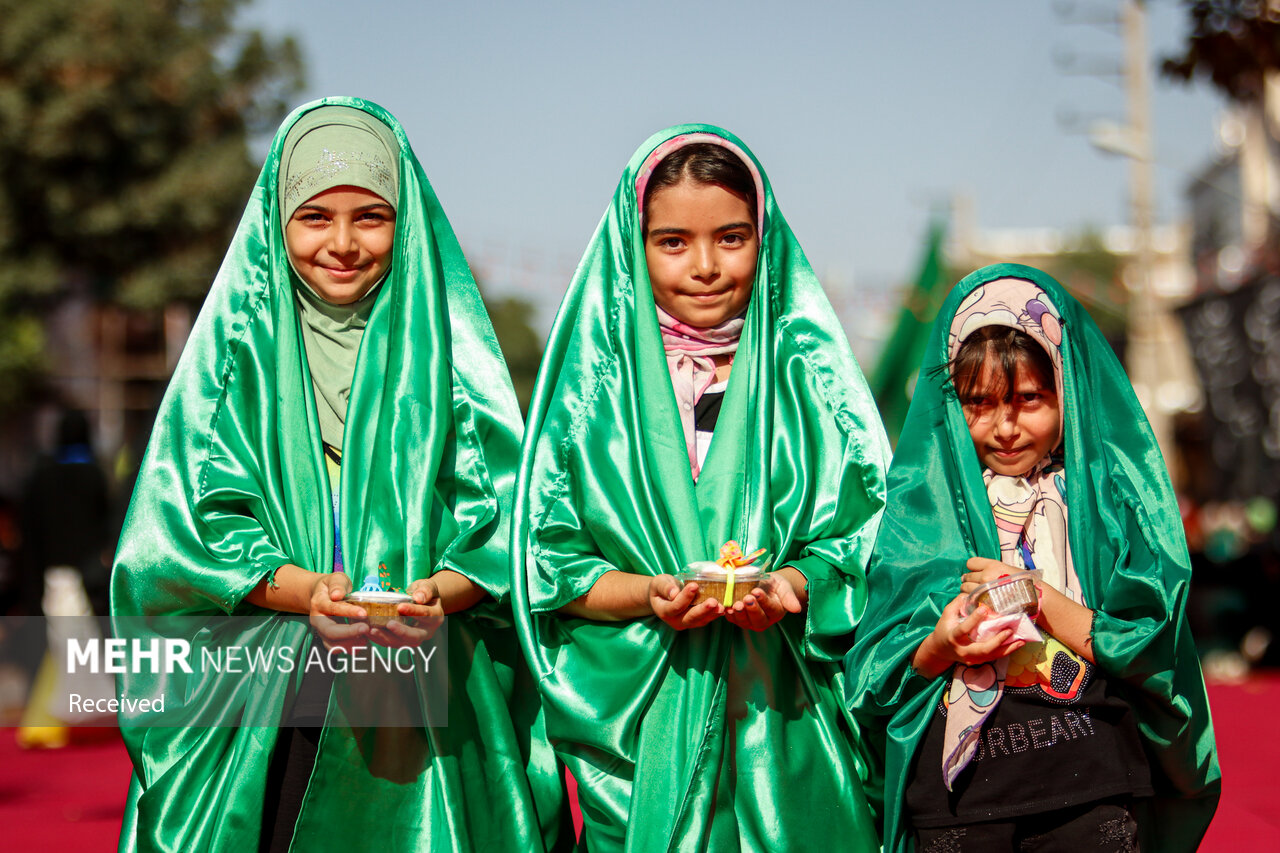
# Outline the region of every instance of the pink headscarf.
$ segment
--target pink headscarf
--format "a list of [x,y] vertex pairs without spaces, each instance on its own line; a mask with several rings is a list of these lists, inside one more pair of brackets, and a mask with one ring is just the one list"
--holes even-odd
[[697,480],[700,470],[697,458],[695,431],[695,407],[705,391],[714,383],[716,367],[713,355],[733,355],[736,351],[745,320],[743,316],[734,317],[710,328],[700,328],[688,325],[672,316],[655,304],[665,352],[688,452],[693,479]]

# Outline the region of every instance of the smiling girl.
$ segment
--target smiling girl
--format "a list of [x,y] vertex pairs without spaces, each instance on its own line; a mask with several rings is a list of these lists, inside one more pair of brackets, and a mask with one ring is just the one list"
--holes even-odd
[[[117,636],[139,640],[184,638],[196,662],[228,652],[261,652],[291,665],[152,674],[131,669],[121,682],[123,696],[165,698],[167,717],[124,717],[121,726],[135,768],[120,849],[157,850],[541,850],[556,844],[560,799],[553,758],[541,733],[536,696],[508,625],[506,541],[520,420],[510,382],[476,286],[447,220],[397,121],[366,100],[333,98],[300,107],[283,124],[168,388],[134,493],[113,572],[112,614]],[[432,672],[374,682],[312,666],[322,651],[369,653],[368,645],[413,646],[447,641]],[[354,586],[411,593],[387,628],[371,627],[366,609],[342,599]],[[355,725],[351,700],[370,693],[380,709],[403,709],[394,728],[384,716]],[[447,705],[447,726],[415,725],[433,690]]]
[[[593,850],[804,850],[821,833],[850,850],[877,850],[878,765],[863,732],[842,708],[839,656],[860,616],[862,570],[882,507],[886,442],[870,396],[820,286],[785,222],[757,162],[737,139],[716,127],[674,127],[651,138],[634,156],[560,309],[539,375],[517,490],[513,600],[526,649],[544,696],[549,736],[579,782],[586,846]],[[774,555],[774,577],[729,606],[674,578],[689,563],[713,559],[727,539]]]
[[[870,567],[868,611],[846,662],[851,700],[859,712],[888,715],[886,851],[1195,850],[1216,805],[1220,783],[1203,681],[1183,613],[1190,570],[1178,509],[1154,438],[1114,353],[1084,310],[1051,277],[1031,268],[1009,264],[980,269],[959,283],[939,313],[890,474],[889,506]],[[1001,616],[984,602],[970,608],[968,598],[989,583],[1024,569],[1036,572],[1027,616]]]
[[358,187],[341,185],[317,194],[299,205],[285,223],[285,241],[291,265],[316,295],[332,305],[348,305],[358,301],[380,283],[389,268],[394,238],[395,211],[393,205],[374,193]]

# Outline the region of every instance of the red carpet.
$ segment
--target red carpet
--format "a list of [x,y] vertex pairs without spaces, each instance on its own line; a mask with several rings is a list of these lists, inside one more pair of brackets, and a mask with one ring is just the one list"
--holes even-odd
[[1223,777],[1223,794],[1218,811],[1201,848],[1202,853],[1245,853],[1280,850],[1280,746],[1276,712],[1280,707],[1280,671],[1254,675],[1240,685],[1211,685],[1208,690]]
[[[100,743],[75,743],[63,749],[27,752],[16,747],[13,728],[0,728],[0,826],[5,826],[2,848],[16,851],[58,849],[87,853],[115,851],[131,765],[117,736]],[[1202,853],[1247,853],[1280,850],[1280,734],[1273,729],[1280,704],[1280,671],[1254,675],[1241,685],[1212,685],[1209,691],[1224,779],[1224,793],[1216,818],[1201,849]]]
[[[115,850],[132,766],[117,732],[105,729],[82,729],[70,746],[49,750],[22,750],[16,745],[14,728],[0,728],[0,825],[6,826],[1,847],[10,851],[74,850],[78,853],[106,853]],[[81,742],[85,736],[95,738],[97,742]]]

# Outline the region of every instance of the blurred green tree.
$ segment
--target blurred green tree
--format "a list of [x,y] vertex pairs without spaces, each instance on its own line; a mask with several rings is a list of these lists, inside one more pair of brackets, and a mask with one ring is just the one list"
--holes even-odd
[[35,319],[42,306],[75,283],[100,299],[135,308],[154,308],[172,300],[199,301],[212,279],[258,169],[249,156],[247,138],[270,131],[302,84],[302,62],[293,39],[272,40],[234,26],[241,0],[0,0],[0,249],[7,262],[0,266],[0,407],[14,402],[24,379],[38,368],[42,339]]
[[1096,228],[1087,228],[1067,240],[1066,246],[1055,256],[1045,259],[1043,269],[1068,287],[1076,298],[1084,304],[1108,341],[1115,347],[1123,342],[1127,335],[1128,293],[1121,282],[1124,260],[1106,248],[1102,234]]
[[[1186,3],[1189,27],[1184,53],[1164,59],[1161,71],[1168,77],[1190,83],[1194,78],[1207,78],[1215,88],[1240,107],[1245,123],[1245,139],[1239,155],[1242,172],[1254,173],[1260,164],[1270,161],[1266,168],[1269,172],[1280,166],[1276,153],[1280,138],[1280,104],[1275,103],[1280,85],[1280,0],[1190,0]],[[1265,233],[1246,238],[1246,242],[1256,242],[1253,266],[1280,272],[1280,221],[1273,203],[1263,200],[1271,195],[1265,188],[1252,204],[1264,205],[1269,213],[1264,222]],[[1245,165],[1246,160],[1254,164],[1251,168]],[[1246,204],[1250,194],[1246,188]]]
[[1207,77],[1213,85],[1233,100],[1245,103],[1259,103],[1264,97],[1266,74],[1280,70],[1280,5],[1273,0],[1189,0],[1186,4],[1189,27],[1185,49],[1181,55],[1164,58],[1161,70],[1166,76],[1188,82],[1197,77]]
[[542,354],[542,341],[530,322],[534,309],[532,303],[517,297],[490,298],[484,295],[484,301],[510,374],[522,415],[527,415]]

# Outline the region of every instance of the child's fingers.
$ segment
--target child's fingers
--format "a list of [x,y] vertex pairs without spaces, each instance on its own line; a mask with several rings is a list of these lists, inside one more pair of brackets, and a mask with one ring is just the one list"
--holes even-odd
[[321,621],[328,624],[318,624],[314,618],[312,623],[327,649],[336,649],[349,650],[366,644],[368,639],[369,627],[366,622],[358,622],[350,624],[338,623],[321,617]]
[[340,618],[358,621],[367,620],[367,612],[361,606],[340,600],[324,600],[323,598],[318,601],[313,601],[312,612],[335,620]]
[[[974,663],[980,663],[1006,656],[1013,649],[1005,650],[1003,647],[1010,642],[1013,635],[1013,629],[1004,629],[993,637],[983,641],[973,643],[966,647],[964,654],[965,662]],[[1021,643],[1021,640],[1013,642]]]
[[751,630],[763,630],[779,621],[786,612],[779,601],[771,597],[762,595],[758,597],[753,595],[747,597],[751,599],[745,609],[748,626]]
[[741,611],[727,611],[725,615],[726,620],[738,627],[746,630],[761,631],[773,624],[767,618],[757,612],[745,609]]
[[1010,640],[1007,644],[996,650],[996,657],[1005,657],[1012,654],[1021,648],[1026,645],[1026,641],[1020,638]]
[[989,611],[984,607],[979,607],[972,613],[960,620],[956,627],[955,635],[958,639],[967,638],[973,633],[985,618]]
[[321,614],[313,614],[312,625],[323,638],[331,640],[347,639],[368,633],[369,627],[368,623],[364,621],[356,621],[349,623],[339,622]]
[[434,603],[438,597],[438,592],[434,583],[428,579],[419,579],[410,584],[406,592],[413,597],[415,602],[420,605],[429,605]]
[[678,629],[684,628],[682,620],[688,611],[688,607],[679,607],[661,595],[657,595],[651,601],[651,605],[656,617]]
[[410,626],[398,620],[392,620],[383,628],[371,628],[370,637],[375,641],[382,645],[395,648],[419,646],[433,635],[438,625],[428,618],[415,626]]
[[351,591],[352,587],[350,578],[343,572],[334,572],[323,580],[328,591],[328,596],[331,601],[338,601],[342,599]]
[[716,599],[708,599],[695,606],[688,608],[681,618],[682,625],[687,628],[702,627],[722,615],[724,608]]
[[394,619],[385,626],[370,626],[369,639],[373,642],[383,646],[392,647],[397,647],[401,645],[400,639],[390,629],[392,625],[397,623]]
[[942,616],[950,621],[958,622],[964,618],[963,606],[967,596],[962,593],[955,596],[943,609]]
[[673,578],[672,585],[673,595],[668,596],[677,609],[684,609],[689,607],[696,597],[698,590],[696,583],[691,582],[687,584],[682,588],[678,587]]
[[757,599],[754,594],[749,594],[734,605],[733,609],[726,611],[726,619],[736,626],[749,630],[760,631],[770,626],[776,619],[770,618],[765,601]]
[[433,632],[443,620],[443,608],[438,602],[434,604],[410,604],[402,603],[398,605],[397,611],[403,619],[393,620],[388,625],[399,625],[405,628],[410,628],[405,618],[412,619],[417,626]]
[[[682,590],[674,577],[668,574],[661,574],[654,577],[650,583],[651,594],[668,601],[674,602],[681,593],[687,591],[691,584],[686,584]],[[694,593],[696,593],[696,585],[694,585]],[[691,594],[688,600],[693,600]]]
[[757,589],[743,599],[744,609],[751,618],[759,614],[769,625],[779,620],[785,615],[786,611],[780,599],[775,596],[768,595],[761,590]]
[[793,613],[799,613],[803,609],[798,597],[789,583],[783,588],[777,590],[777,596],[783,609],[788,612]]
[[986,572],[1008,573],[1011,569],[1002,562],[988,558],[978,557],[971,557],[966,562],[966,570],[971,573],[976,574],[982,574]]

